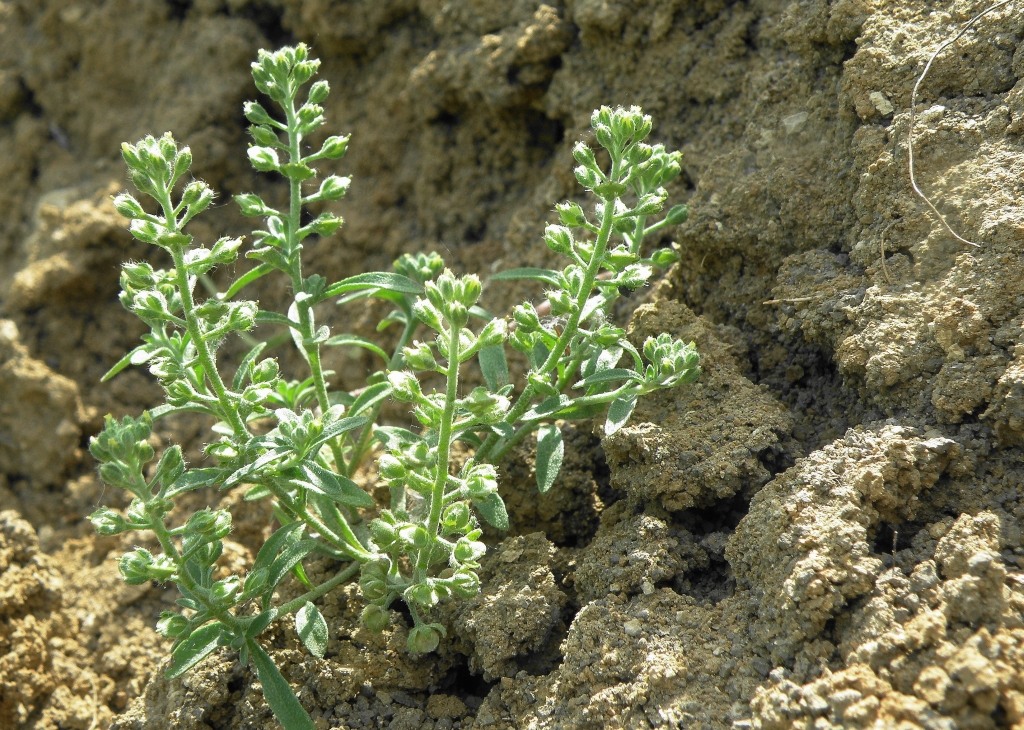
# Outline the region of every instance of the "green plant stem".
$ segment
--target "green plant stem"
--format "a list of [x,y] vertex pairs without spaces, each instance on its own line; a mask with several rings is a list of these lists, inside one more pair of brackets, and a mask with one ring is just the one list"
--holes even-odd
[[[302,345],[312,376],[317,399],[321,412],[326,413],[330,407],[330,401],[322,366],[319,345],[311,343],[314,337],[310,299],[304,297],[297,305]],[[285,227],[286,245],[289,255],[293,292],[304,292],[304,281],[302,273],[301,248],[297,236],[301,223],[302,190],[301,181],[289,177],[289,213]],[[287,103],[282,105],[286,115],[289,163],[302,164],[301,144],[302,138],[297,129],[298,123],[294,102],[295,90],[290,90]],[[349,472],[341,449],[336,440],[332,440],[329,446],[335,461],[335,466],[342,474]]]
[[[595,241],[593,253],[584,274],[584,278],[574,307],[556,343],[550,351],[546,360],[536,372],[543,374],[550,372],[557,364],[568,344],[577,331],[586,301],[589,299],[606,253],[614,219],[614,200],[605,200],[602,211],[602,223]],[[476,460],[495,462],[501,459],[507,452],[522,436],[514,436],[504,441],[496,434],[492,432],[476,452]],[[506,417],[505,422],[511,425],[516,423],[522,415],[530,409],[535,392],[534,386],[528,384],[518,398]],[[616,179],[618,171],[618,162],[614,161],[610,179]]]
[[[194,311],[195,305],[186,269],[183,246],[173,244],[170,248],[175,272],[175,282],[182,300],[182,306],[187,330],[191,338],[206,377],[214,391],[220,404],[223,418],[232,428],[236,435],[247,440],[251,435],[238,413],[236,405],[230,397],[217,368],[215,358],[208,345]],[[169,229],[176,234],[180,232],[173,210],[169,191],[164,191],[161,203]]]
[[328,580],[302,595],[277,607],[278,615],[287,615],[301,608],[305,603],[314,601],[329,593],[332,589],[350,579],[359,571],[361,566],[358,562],[352,562],[344,569]]
[[419,551],[416,563],[417,578],[424,579],[429,567],[443,507],[445,487],[449,477],[448,471],[451,447],[451,438],[458,392],[460,357],[460,328],[449,322],[448,348],[447,384],[444,409],[439,429],[434,481],[431,492],[430,509],[426,526],[427,533],[430,537],[430,544]]
[[286,492],[273,484],[266,485],[275,496],[280,504],[285,505],[294,517],[304,522],[316,531],[323,537],[331,541],[339,548],[356,560],[364,562],[372,558],[372,554],[367,551],[361,544],[342,515],[341,524],[342,532],[340,536],[315,515],[304,509],[297,509]]
[[[369,449],[373,435],[373,424],[377,423],[377,419],[382,408],[383,402],[379,402],[373,406],[369,415],[369,423],[363,430],[353,452],[345,475],[351,478],[362,461],[364,455]],[[417,326],[417,322],[411,311],[407,311],[405,326],[387,367],[390,371],[396,368],[402,363],[402,351],[408,344]]]

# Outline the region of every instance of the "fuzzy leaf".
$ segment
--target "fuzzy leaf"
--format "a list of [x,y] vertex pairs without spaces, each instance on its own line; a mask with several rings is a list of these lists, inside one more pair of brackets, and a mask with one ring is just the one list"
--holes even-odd
[[553,270],[530,267],[525,267],[506,270],[495,274],[489,278],[493,281],[530,280],[542,282],[555,287],[561,287],[562,277],[560,273]]
[[296,613],[295,620],[296,631],[305,647],[317,658],[323,658],[327,647],[328,639],[328,628],[324,618],[313,603],[307,601],[301,609]]
[[172,652],[170,665],[165,676],[172,679],[181,675],[196,665],[221,645],[221,640],[224,635],[224,627],[219,623],[214,621],[206,624],[194,631],[177,645]]
[[509,371],[503,345],[493,345],[481,348],[477,356],[481,371],[489,390],[496,391],[509,382]]
[[642,382],[643,378],[641,375],[632,370],[623,368],[612,368],[614,369],[601,370],[593,374],[574,384],[572,388],[588,388],[593,385],[602,383],[623,381]]
[[619,398],[612,402],[609,407],[605,427],[605,432],[606,436],[610,436],[625,425],[633,411],[637,402],[637,398],[636,394],[631,394]]
[[537,432],[536,477],[539,493],[546,493],[554,483],[560,471],[564,454],[564,444],[561,431],[557,424],[549,423],[541,426]]
[[309,481],[295,482],[325,495],[339,503],[358,508],[368,508],[374,506],[373,498],[353,481],[345,477],[334,473],[314,463],[310,463],[299,467]]
[[350,292],[363,291],[372,294],[376,291],[381,290],[407,294],[423,294],[423,286],[400,274],[385,272],[369,272],[347,278],[328,287],[322,295],[323,299],[329,298]]
[[[252,572],[262,568],[270,569],[279,554],[286,549],[300,540],[304,529],[304,523],[296,521],[282,527],[275,531],[264,543],[260,548],[250,570]],[[268,582],[269,587],[274,588],[274,584]],[[288,570],[282,571],[282,575]]]
[[381,357],[385,363],[389,362],[390,358],[384,350],[374,342],[352,334],[342,334],[331,337],[324,342],[324,345],[331,346],[338,346],[353,345],[367,350]]
[[315,726],[308,714],[299,702],[292,689],[273,661],[265,651],[255,640],[249,639],[245,645],[249,653],[258,678],[263,688],[264,695],[275,717],[282,726],[288,730],[315,730]]
[[507,530],[509,526],[508,514],[502,498],[496,492],[492,492],[480,497],[476,498],[472,500],[473,504],[480,513],[483,518],[491,525],[500,530]]

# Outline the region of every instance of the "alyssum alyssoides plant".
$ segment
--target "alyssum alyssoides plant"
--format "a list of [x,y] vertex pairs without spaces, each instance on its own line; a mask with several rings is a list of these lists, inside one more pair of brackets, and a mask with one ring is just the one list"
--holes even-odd
[[[274,715],[288,728],[311,728],[311,721],[258,639],[271,622],[293,614],[298,635],[311,653],[323,657],[329,629],[313,602],[356,575],[366,603],[361,621],[377,630],[389,624],[388,606],[401,599],[413,618],[407,645],[412,652],[432,652],[445,629],[429,620],[429,610],[445,597],[470,598],[479,592],[478,564],[485,552],[477,517],[502,530],[509,525],[495,466],[522,438],[535,437],[537,486],[544,492],[554,484],[564,452],[558,421],[604,415],[608,434],[625,424],[639,396],[697,378],[699,358],[693,346],[663,335],[647,340],[639,352],[607,314],[622,290],[645,286],[654,269],[676,259],[667,249],[646,257],[640,248],[647,235],[686,219],[683,205],[652,223],[667,199],[664,184],[679,174],[679,153],[645,143],[652,121],[638,109],[601,109],[592,116],[594,136],[607,155],[603,164],[586,144],[575,145],[576,177],[595,202],[589,210],[571,201],[556,206],[561,223],[546,227],[544,242],[568,261],[562,270],[514,269],[492,279],[535,279],[549,286],[544,305],[520,304],[507,319],[489,316],[478,304],[482,286],[477,275],[455,276],[436,254],[404,255],[390,272],[365,273],[334,283],[303,271],[303,244],[336,232],[342,220],[329,212],[303,217],[306,207],[343,198],[350,180],[331,174],[318,178],[317,165],[344,155],[349,138],[329,135],[314,152],[306,142],[323,124],[328,82],[309,83],[319,67],[303,44],[271,53],[261,51],[251,70],[257,89],[275,104],[274,112],[253,101],[243,107],[253,142],[247,153],[255,170],[281,176],[289,188],[288,204],[279,210],[252,193],[235,196],[242,214],[263,220],[244,253],[256,264],[220,292],[199,298],[213,267],[234,264],[243,245],[240,238],[222,238],[207,248],[185,231],[187,224],[211,204],[215,194],[205,183],[188,177],[192,154],[167,134],[121,147],[133,184],[153,204],[145,206],[128,193],[114,199],[135,238],[169,253],[169,269],[133,262],[123,266],[121,302],[151,329],[106,376],[145,363],[166,392],[166,403],[136,418],[108,419],[90,445],[104,481],[133,495],[124,514],[103,507],[90,516],[101,535],[140,531],[153,535],[158,549],[134,548],[120,559],[119,568],[127,583],[173,582],[180,593],[176,610],[162,614],[157,631],[174,641],[168,674],[180,675],[222,645],[234,648],[255,670]],[[271,500],[277,526],[244,574],[225,576],[218,562],[233,519],[228,511],[211,507],[179,518],[174,502],[185,493],[209,487],[245,490],[246,500]],[[334,334],[314,317],[318,305],[348,303],[367,296],[386,300],[393,309],[382,324],[399,328],[393,350],[350,334]],[[150,440],[153,421],[183,412],[202,414],[213,422],[203,466],[188,466],[177,444],[165,449],[156,463]],[[381,369],[354,393],[333,391],[321,355],[330,347],[362,347],[381,358]],[[267,275],[285,276],[294,296],[286,312],[267,311],[242,295],[250,285]],[[390,493],[390,506],[381,509],[352,476],[371,454]],[[218,361],[218,348],[229,336],[267,334],[230,368]],[[290,339],[306,368],[293,378],[282,375],[271,349]],[[302,564],[313,554],[337,560],[338,571],[318,586],[310,583]],[[377,422],[386,399],[408,403],[414,420],[405,426]],[[519,393],[510,381],[505,347],[524,353],[528,368]],[[286,603],[276,599],[275,589],[290,575],[307,591]],[[478,367],[477,388],[461,387],[467,368]],[[441,389],[425,391],[421,375],[440,375]],[[469,457],[453,468],[453,447],[460,441]]]

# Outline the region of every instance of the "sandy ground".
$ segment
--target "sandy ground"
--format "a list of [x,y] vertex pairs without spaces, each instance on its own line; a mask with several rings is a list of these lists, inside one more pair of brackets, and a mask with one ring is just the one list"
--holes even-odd
[[[630,426],[603,442],[589,425],[567,431],[570,455],[561,484],[538,500],[525,453],[503,465],[513,530],[492,537],[482,596],[441,614],[450,634],[438,654],[417,658],[404,651],[406,625],[399,615],[381,636],[357,628],[359,600],[353,588],[322,601],[333,634],[324,660],[308,657],[288,626],[271,633],[275,658],[322,728],[1024,728],[1024,540],[1021,535],[1024,427],[1024,211],[1024,21],[1014,3],[991,14],[939,57],[922,88],[915,129],[919,181],[954,227],[981,246],[957,243],[912,192],[907,175],[908,108],[913,81],[933,50],[985,5],[965,1],[809,0],[788,1],[492,0],[177,0],[172,2],[15,0],[0,3],[0,365],[0,728],[273,728],[256,682],[228,650],[217,653],[180,681],[162,679],[167,646],[151,627],[175,595],[160,586],[124,587],[114,565],[126,542],[95,536],[85,516],[99,505],[122,506],[121,496],[99,483],[85,445],[107,412],[132,413],[158,402],[159,392],[144,370],[99,385],[100,375],[136,342],[140,326],[117,304],[117,264],[150,255],[126,234],[109,198],[126,184],[119,143],[169,129],[193,147],[196,174],[226,195],[260,186],[247,166],[241,104],[251,94],[247,66],[257,50],[305,40],[323,61],[332,128],[353,134],[343,171],[354,179],[341,236],[309,257],[329,279],[386,266],[403,251],[436,249],[460,272],[550,263],[539,236],[555,202],[576,195],[569,152],[598,104],[639,104],[656,119],[655,139],[685,152],[684,174],[671,193],[692,206],[690,221],[666,234],[683,258],[656,287],[636,293],[621,313],[638,337],[662,330],[696,340],[705,358],[701,382],[641,405]],[[226,496],[240,514],[233,550],[243,559],[263,533],[269,516]],[[223,205],[192,231],[207,238],[246,231],[244,220]],[[199,451],[203,425],[183,422],[174,436]],[[494,310],[531,292],[509,288],[489,293]],[[333,362],[340,383],[366,363]]]

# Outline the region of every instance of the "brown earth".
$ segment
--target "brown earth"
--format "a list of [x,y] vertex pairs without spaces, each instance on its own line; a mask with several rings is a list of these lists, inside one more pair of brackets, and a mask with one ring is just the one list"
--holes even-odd
[[[260,185],[247,166],[240,106],[251,93],[247,67],[257,48],[304,41],[312,45],[334,90],[327,111],[333,127],[353,134],[343,171],[354,178],[341,237],[314,252],[309,263],[330,278],[386,266],[402,251],[437,249],[459,271],[549,263],[539,235],[556,201],[576,195],[569,152],[598,104],[639,104],[655,118],[655,139],[685,150],[684,175],[672,193],[692,206],[691,219],[672,233],[683,259],[656,288],[633,299],[635,333],[666,331],[697,340],[705,359],[702,381],[639,407],[630,426],[601,444],[587,427],[570,432],[571,464],[553,494],[537,500],[527,460],[507,463],[503,486],[515,526],[488,554],[483,595],[442,615],[450,635],[435,656],[410,657],[400,615],[382,636],[357,628],[358,596],[348,589],[322,602],[333,636],[323,661],[306,655],[289,627],[274,628],[274,656],[323,728],[1024,728],[1024,454],[1024,211],[1015,203],[1024,192],[1024,21],[1014,3],[993,13],[938,58],[920,93],[916,152],[921,184],[976,249],[954,240],[912,192],[907,175],[908,104],[915,79],[931,52],[985,4],[959,0],[661,0],[511,0],[172,0],[0,1],[0,449],[0,728],[258,728],[274,726],[253,678],[229,651],[217,653],[180,681],[162,679],[167,646],[151,629],[171,590],[122,585],[114,561],[127,542],[96,537],[84,516],[101,504],[125,504],[99,483],[85,445],[106,412],[127,413],[158,403],[159,393],[143,370],[99,384],[101,374],[134,344],[141,328],[117,303],[117,265],[149,254],[128,237],[108,198],[125,184],[118,144],[167,129],[192,146],[198,175],[226,195]],[[226,204],[192,231],[206,238],[246,229]],[[250,510],[234,536],[241,558],[266,525],[267,514]],[[198,449],[203,430],[182,423],[177,436]],[[334,363],[341,379],[361,361]],[[495,292],[498,304],[529,292]]]

